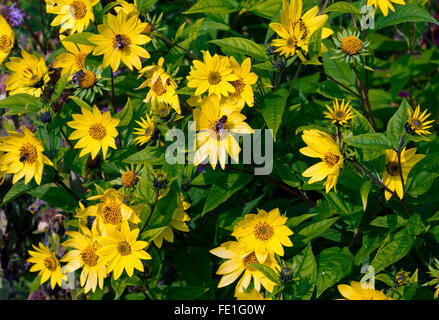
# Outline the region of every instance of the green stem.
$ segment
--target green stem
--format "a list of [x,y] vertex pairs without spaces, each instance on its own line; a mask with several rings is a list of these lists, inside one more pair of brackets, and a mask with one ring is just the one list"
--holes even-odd
[[141,234],[143,233],[151,218],[154,212],[158,201],[159,195],[159,188],[158,190],[157,188],[156,193],[155,201],[151,210],[149,216],[146,221],[140,233]]
[[302,63],[300,63],[296,71],[293,79],[289,89],[288,92],[288,96],[290,95],[292,91],[297,80],[297,79],[302,67]]

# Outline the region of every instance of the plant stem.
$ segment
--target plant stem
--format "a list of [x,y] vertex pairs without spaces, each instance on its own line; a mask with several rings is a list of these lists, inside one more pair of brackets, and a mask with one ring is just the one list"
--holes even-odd
[[359,99],[361,100],[362,98],[360,95],[352,90],[335,79],[329,75],[325,73],[326,76],[337,84],[342,87],[349,92]]
[[115,114],[117,113],[117,108],[115,100],[115,96],[114,83],[114,79],[113,70],[111,66],[110,65],[111,78],[112,94],[112,103]]
[[157,34],[162,41],[170,48],[175,46],[176,47],[184,51],[185,52],[185,56],[189,58],[191,60],[201,60],[199,57],[186,49],[177,44],[168,38],[159,31],[153,27],[154,32],[157,33]]
[[140,233],[141,234],[142,234],[149,222],[154,212],[158,201],[159,195],[159,191],[157,188],[156,193],[155,201],[148,217]]
[[292,91],[297,80],[297,79],[302,67],[302,63],[300,63],[296,71],[293,79],[289,89],[288,92],[288,96],[290,95]]
[[57,170],[55,168],[55,178],[54,176],[55,181],[54,181],[56,184],[61,186],[67,191],[77,200],[81,200],[81,198],[74,193],[61,179],[61,177],[59,175]]
[[[31,28],[29,24],[27,19],[26,14],[24,14],[23,19],[24,24],[29,33],[43,52],[45,53],[45,52],[44,48],[39,39],[35,34]],[[18,0],[13,0],[14,2],[20,10],[25,13],[26,11],[22,9],[22,8],[20,5]]]

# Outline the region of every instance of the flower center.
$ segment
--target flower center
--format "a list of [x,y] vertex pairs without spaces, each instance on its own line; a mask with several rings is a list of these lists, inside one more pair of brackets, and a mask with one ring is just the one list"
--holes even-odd
[[12,41],[10,37],[6,35],[1,35],[0,38],[0,50],[3,51],[4,51],[12,46]]
[[117,225],[121,223],[122,222],[121,205],[118,203],[114,202],[110,202],[110,203],[105,205],[103,209],[103,215],[105,222],[110,224]]
[[422,127],[422,122],[418,119],[414,119],[412,122],[412,126],[416,128],[417,129],[421,129]]
[[59,263],[54,257],[48,257],[44,259],[44,263],[45,267],[51,271],[55,271],[56,270]]
[[245,87],[245,85],[241,78],[237,80],[233,81],[230,82],[235,89],[236,93],[238,94],[242,93]]
[[354,36],[351,35],[346,37],[341,40],[341,50],[347,54],[350,55],[355,55],[359,53],[363,46],[362,41],[358,38]]
[[325,154],[323,160],[329,168],[331,168],[337,164],[340,158],[339,156],[332,153],[333,152],[329,152]]
[[286,43],[287,47],[291,48],[291,49],[296,47],[297,43],[297,41],[294,37],[290,37],[288,38]]
[[127,187],[132,187],[137,183],[138,179],[136,173],[130,170],[127,170],[122,176],[122,183],[124,187],[129,188]]
[[220,74],[217,72],[210,72],[208,76],[208,81],[211,85],[215,85],[219,83],[221,80],[222,79]]
[[268,240],[272,237],[274,232],[274,228],[269,224],[265,222],[261,222],[256,224],[253,231],[255,236],[258,240],[264,240],[262,241]]
[[75,62],[75,67],[78,69],[84,69],[85,60],[87,56],[87,54],[83,52],[80,52],[76,54],[74,58]]
[[120,242],[118,248],[119,253],[123,256],[127,256],[127,255],[131,254],[131,247],[128,242],[124,241],[122,242]]
[[334,115],[337,120],[343,120],[345,117],[345,115],[343,111],[336,111]]
[[393,161],[386,164],[386,169],[389,174],[393,176],[396,176],[400,174],[400,171],[399,166],[397,161]]
[[81,252],[81,257],[83,261],[86,265],[91,266],[91,267],[97,265],[97,262],[99,257],[96,253],[96,250],[94,246],[90,246]]
[[252,266],[247,266],[247,264],[254,264],[259,263],[256,256],[254,252],[252,252],[244,258],[244,265],[247,270],[251,271],[255,271],[255,268],[251,267]]
[[167,91],[163,85],[163,84],[160,78],[159,78],[152,84],[152,88],[156,95],[160,96],[166,93],[166,91]]
[[223,131],[227,129],[227,116],[225,115],[223,115],[219,120],[214,122],[210,127],[210,130],[212,130],[216,133],[216,137],[218,141],[220,139],[224,136],[225,132]]
[[92,71],[86,70],[78,79],[78,83],[81,87],[85,89],[90,88],[96,83],[96,77],[94,73]]
[[35,162],[38,158],[38,155],[37,150],[35,146],[29,143],[25,143],[20,149],[20,162],[25,163],[31,163]]
[[98,123],[94,123],[96,124],[92,124],[89,128],[89,135],[93,138],[97,140],[102,140],[106,135],[106,131],[105,127]]
[[72,2],[71,7],[71,12],[73,16],[77,19],[81,19],[84,18],[87,13],[87,8],[85,4],[82,1],[76,0]]
[[129,46],[130,42],[130,40],[126,35],[120,34],[116,34],[113,40],[113,48],[122,49],[123,49],[128,46]]

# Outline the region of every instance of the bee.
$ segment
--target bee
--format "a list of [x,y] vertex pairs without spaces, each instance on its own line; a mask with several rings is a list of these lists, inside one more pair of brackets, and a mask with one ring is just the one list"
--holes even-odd
[[34,88],[42,88],[44,84],[44,77],[42,77],[38,82],[33,85]]
[[78,84],[79,79],[83,77],[84,76],[84,72],[83,70],[79,70],[73,75],[72,79],[72,83],[76,85]]
[[227,121],[227,116],[225,115],[223,115],[217,123],[216,125],[216,129],[218,136],[222,137],[221,136],[223,135],[223,131],[225,130],[225,124]]
[[122,49],[128,46],[128,42],[126,38],[119,34],[118,33],[115,37],[116,41],[116,46],[118,49]]
[[26,154],[25,152],[22,156],[21,154],[19,161],[23,163],[24,162],[28,160],[29,158],[29,153],[26,152]]

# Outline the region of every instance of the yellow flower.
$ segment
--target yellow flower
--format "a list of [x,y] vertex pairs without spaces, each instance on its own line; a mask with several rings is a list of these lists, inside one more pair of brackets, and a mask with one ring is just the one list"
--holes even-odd
[[409,117],[408,124],[410,131],[411,131],[415,134],[420,135],[427,135],[432,133],[426,129],[428,129],[432,127],[433,120],[426,121],[427,119],[431,114],[432,113],[426,114],[427,110],[425,110],[421,114],[420,109],[420,105],[419,105],[414,109],[416,110],[412,113],[411,109],[407,110],[409,111]]
[[388,15],[388,9],[390,8],[391,11],[395,12],[395,10],[392,4],[392,2],[398,4],[405,5],[405,4],[404,0],[368,0],[367,3],[368,6],[372,6],[372,4],[375,8],[376,11],[378,8],[379,7],[385,17],[386,16]]
[[96,106],[93,106],[93,112],[83,107],[81,107],[82,114],[73,114],[72,116],[74,120],[67,123],[67,125],[76,130],[70,134],[69,139],[75,140],[80,139],[74,146],[75,149],[82,149],[79,156],[80,157],[90,153],[93,160],[102,148],[103,153],[103,159],[105,160],[107,153],[109,147],[116,149],[115,138],[118,134],[116,127],[119,123],[120,119],[112,118],[109,111],[102,113],[100,111]]
[[178,230],[182,232],[189,232],[189,228],[186,223],[186,222],[190,220],[190,216],[184,211],[189,209],[191,205],[187,202],[184,201],[184,198],[181,194],[178,201],[178,206],[174,216],[169,224],[157,236],[152,239],[153,243],[159,248],[161,248],[164,239],[165,240],[173,244],[174,237],[173,233],[173,229]]
[[244,220],[240,221],[234,228],[232,235],[236,237],[246,250],[254,251],[257,259],[260,263],[264,263],[268,259],[269,255],[275,253],[280,256],[284,255],[283,245],[289,247],[293,245],[289,237],[293,233],[285,224],[287,217],[281,216],[278,208],[276,208],[267,213],[265,210],[259,210],[258,214],[248,214],[244,216]]
[[196,109],[193,113],[197,131],[196,140],[197,148],[194,159],[194,164],[198,165],[208,157],[212,168],[215,169],[218,159],[222,169],[225,169],[227,154],[236,162],[239,160],[239,154],[241,149],[238,142],[232,134],[248,134],[253,133],[253,129],[244,121],[247,118],[238,111],[235,107],[223,104],[218,96],[214,95],[204,98],[201,108]]
[[39,98],[43,92],[45,84],[51,79],[48,74],[48,70],[43,57],[39,58],[26,52],[25,50],[21,50],[22,58],[15,57],[11,57],[9,62],[5,63],[5,65],[9,70],[13,72],[5,81],[6,89],[9,93],[11,95],[19,93],[26,93]]
[[[386,169],[383,175],[383,182],[391,191],[395,191],[400,199],[404,198],[403,197],[404,193],[401,177],[401,170],[398,161],[398,157],[397,152],[391,149],[387,149],[389,150],[385,150],[386,160]],[[410,171],[416,163],[423,159],[426,156],[421,154],[416,154],[416,148],[412,148],[407,150],[404,148],[401,153],[400,160],[401,161],[402,175],[405,183],[407,179],[408,175]],[[386,190],[385,195],[386,200],[389,200],[391,198],[392,194]]]
[[80,227],[84,227],[91,228],[93,225],[94,219],[96,216],[96,208],[93,206],[89,207],[85,207],[82,203],[83,202],[79,201],[79,208],[75,208],[75,216],[79,221],[79,225]]
[[36,138],[32,132],[25,127],[22,128],[23,133],[12,131],[8,131],[9,136],[1,137],[0,140],[0,151],[6,152],[0,157],[0,171],[4,172],[4,174],[9,173],[14,174],[12,183],[14,184],[22,178],[25,177],[25,184],[27,184],[33,177],[38,185],[40,185],[42,177],[44,164],[53,165],[53,163],[43,154],[44,148],[43,144]]
[[71,33],[77,32],[80,33],[84,31],[88,26],[90,22],[95,20],[93,8],[100,0],[52,0],[55,5],[47,9],[47,12],[57,15],[52,22],[50,26],[56,26],[61,25],[60,30],[60,34],[67,30],[71,30]]
[[12,29],[4,18],[0,14],[0,64],[4,61],[9,54],[10,50],[13,48],[15,39],[15,35]]
[[301,153],[309,157],[317,158],[321,158],[322,161],[310,167],[302,173],[302,176],[312,178],[307,183],[311,184],[322,180],[328,177],[324,185],[326,189],[327,194],[333,187],[336,192],[336,185],[340,171],[343,166],[344,159],[337,144],[329,134],[314,129],[312,130],[304,130],[302,137],[307,146],[300,149]]
[[87,56],[93,49],[93,47],[81,44],[76,44],[72,42],[66,41],[61,41],[67,52],[58,55],[54,64],[53,65],[54,68],[62,68],[61,75],[62,76],[69,74],[69,80],[78,70],[84,70],[85,64],[85,60]]
[[[311,36],[314,32],[326,24],[328,17],[326,14],[318,15],[319,10],[318,6],[314,6],[302,15],[303,7],[302,0],[291,0],[289,4],[287,0],[283,0],[283,3],[281,11],[281,23],[270,23],[270,27],[280,36],[286,41],[284,45],[290,48],[289,54],[294,56],[293,49],[293,45],[298,47],[307,52],[308,50],[308,43]],[[321,39],[324,39],[330,36],[334,32],[328,28],[323,28]],[[322,50],[323,52],[327,50],[322,43]],[[274,42],[278,47],[279,42]],[[285,33],[288,33],[287,38]]]
[[135,128],[133,133],[138,136],[133,140],[140,146],[145,144],[149,141],[150,141],[155,131],[155,127],[154,123],[148,115],[147,113],[146,115],[146,120],[142,117],[140,118],[141,122],[136,120],[136,123],[140,125],[140,128]]
[[278,47],[274,52],[278,52],[283,55],[287,58],[296,54],[296,50],[304,46],[305,44],[303,33],[300,28],[300,24],[296,24],[293,28],[293,26],[285,27],[283,25],[279,24],[275,26],[271,26],[271,23],[270,26],[277,34],[277,35],[281,37],[280,39],[274,39],[271,46]]
[[146,23],[141,23],[136,16],[127,19],[125,12],[121,11],[115,16],[109,13],[107,16],[107,23],[98,26],[99,34],[90,36],[88,40],[97,45],[93,52],[93,55],[104,55],[103,62],[104,67],[110,65],[113,72],[118,69],[121,61],[131,70],[133,70],[133,66],[137,69],[141,69],[141,62],[140,57],[146,58],[150,57],[149,52],[140,46],[150,42],[151,38],[146,35],[141,34],[146,27]]
[[51,288],[54,289],[56,285],[61,286],[62,280],[67,281],[68,280],[65,274],[61,272],[61,266],[59,261],[55,254],[51,252],[49,248],[45,246],[41,243],[39,243],[39,248],[32,244],[32,246],[35,251],[29,250],[30,257],[27,261],[35,264],[30,268],[30,272],[35,272],[39,271],[38,276],[41,276],[40,284],[42,284],[50,278]]
[[73,231],[67,231],[66,233],[70,238],[61,245],[65,247],[70,247],[74,249],[67,252],[60,261],[63,262],[68,262],[65,269],[68,274],[82,267],[82,271],[80,277],[80,283],[81,287],[85,286],[84,293],[88,293],[91,289],[94,293],[98,285],[102,290],[104,279],[106,276],[106,267],[101,258],[97,254],[98,245],[94,236],[87,227],[80,227],[81,232]]
[[104,236],[98,238],[98,242],[103,246],[97,250],[97,255],[102,258],[107,265],[107,272],[113,272],[113,279],[117,280],[125,269],[129,277],[132,277],[135,268],[136,269],[143,273],[144,269],[141,260],[152,258],[146,251],[142,250],[147,247],[148,243],[144,241],[136,241],[139,234],[139,228],[131,230],[128,224],[126,221],[122,224],[120,232],[116,229],[110,231]]
[[88,200],[100,200],[99,204],[90,208],[90,214],[96,213],[97,217],[94,224],[99,234],[102,234],[104,228],[110,227],[115,228],[119,227],[123,222],[128,221],[132,223],[137,224],[141,221],[137,215],[140,207],[136,207],[132,208],[125,204],[123,196],[118,193],[114,188],[110,188],[100,195],[89,197]]
[[[248,250],[240,243],[235,241],[229,241],[224,243],[219,247],[210,250],[210,253],[227,260],[219,266],[216,274],[223,275],[218,285],[218,288],[224,287],[232,283],[242,275],[236,287],[235,293],[243,293],[248,287],[253,277],[254,286],[255,290],[260,291],[261,285],[268,291],[272,292],[275,285],[275,283],[270,280],[259,271],[248,264],[257,264],[259,263],[254,251]],[[279,270],[280,268],[272,254],[269,254],[263,263],[266,266],[275,270]]]
[[327,104],[326,107],[329,112],[324,112],[326,118],[331,119],[333,124],[335,124],[341,126],[345,124],[351,119],[353,118],[353,115],[351,110],[350,101],[347,101],[345,105],[344,99],[342,100],[341,105],[339,104],[338,99],[334,99],[336,100],[333,100],[333,106],[332,110]]
[[138,9],[137,2],[138,1],[134,0],[134,3],[129,3],[123,0],[118,0],[120,1],[116,1],[121,5],[119,6],[113,7],[117,14],[121,11],[122,11],[126,14],[128,19],[134,16],[138,17],[140,13]]
[[143,75],[147,75],[147,79],[140,85],[138,89],[148,86],[150,89],[144,101],[145,103],[151,102],[152,108],[156,108],[157,104],[162,104],[164,103],[169,105],[179,114],[181,114],[180,104],[178,96],[176,92],[177,88],[177,85],[170,75],[164,71],[163,66],[164,58],[160,57],[157,65],[148,66],[139,71],[139,78]]
[[235,294],[235,298],[238,300],[273,300],[270,298],[264,298],[263,294],[259,292],[255,289],[252,289],[248,292],[236,292]]
[[361,283],[352,281],[350,286],[345,284],[338,285],[338,289],[342,296],[349,300],[393,300],[389,297],[388,297],[381,291],[376,290],[372,288],[362,288]]
[[238,79],[230,82],[235,89],[234,93],[229,94],[228,99],[234,100],[238,108],[242,109],[246,102],[249,107],[253,107],[254,103],[254,95],[253,90],[251,86],[257,82],[258,77],[255,73],[251,72],[251,58],[246,58],[241,65],[236,61],[234,57],[230,57],[229,60],[232,66],[234,74],[238,76]]
[[200,95],[207,91],[209,95],[215,94],[220,97],[222,95],[227,96],[231,93],[235,92],[235,88],[229,82],[238,80],[238,76],[233,73],[233,69],[227,57],[221,56],[216,54],[212,57],[208,51],[206,51],[203,56],[203,62],[196,60],[193,61],[193,65],[189,74],[187,77],[188,82],[187,86],[190,88],[197,88],[194,95]]

